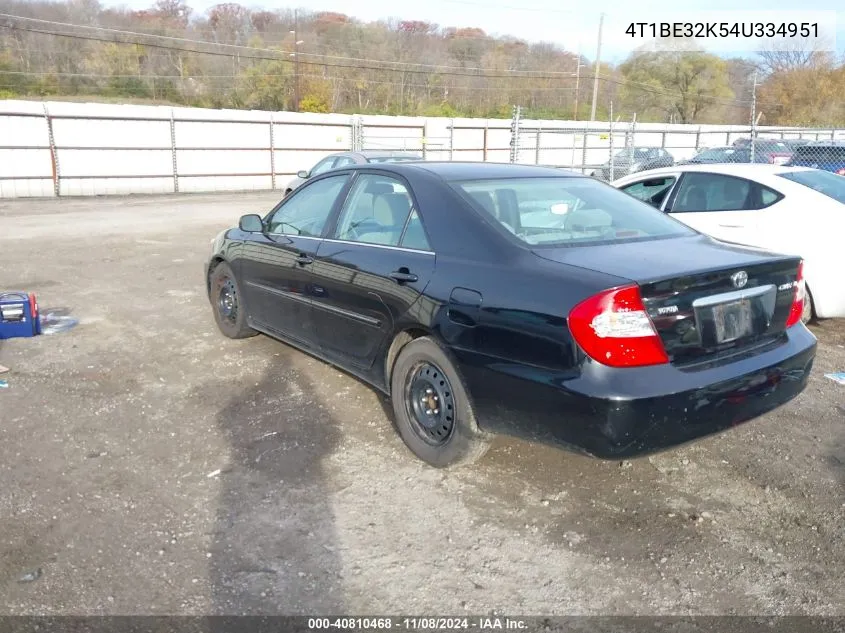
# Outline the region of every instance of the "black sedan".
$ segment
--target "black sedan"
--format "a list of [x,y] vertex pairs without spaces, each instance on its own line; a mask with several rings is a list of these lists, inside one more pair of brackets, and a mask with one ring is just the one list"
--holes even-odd
[[804,286],[801,259],[715,241],[602,182],[556,169],[506,164],[420,162],[351,166],[312,178],[263,217],[249,214],[214,239],[206,271],[207,289],[219,329],[231,339],[263,332],[344,369],[391,397],[399,434],[416,456],[437,467],[467,462],[483,454],[493,433],[513,434],[605,458],[621,458],[657,451],[732,427],[786,403],[804,390],[816,353],[816,339],[801,322]]

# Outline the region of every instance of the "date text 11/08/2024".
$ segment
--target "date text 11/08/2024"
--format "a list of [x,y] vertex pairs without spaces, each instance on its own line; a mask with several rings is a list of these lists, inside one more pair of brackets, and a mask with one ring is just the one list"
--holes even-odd
[[815,22],[783,22],[779,23],[765,22],[632,22],[624,32],[632,37],[649,38],[764,38],[819,38],[819,24]]
[[357,631],[374,630],[437,631],[462,630],[527,630],[526,620],[504,617],[479,616],[481,617],[456,617],[452,618],[436,617],[401,617],[367,618],[354,617],[348,618],[308,618],[308,630],[329,630],[336,629]]

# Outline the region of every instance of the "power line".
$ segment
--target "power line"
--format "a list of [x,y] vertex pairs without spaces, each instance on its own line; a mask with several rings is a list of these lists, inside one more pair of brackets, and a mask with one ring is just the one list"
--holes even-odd
[[[149,34],[99,27],[94,27],[0,14],[0,18],[22,19],[74,28],[86,28],[144,38],[154,38],[235,49],[236,53],[217,50],[201,50],[151,42],[125,41],[91,35],[44,30],[7,23],[0,25],[8,29],[80,40],[148,47],[166,50],[172,50],[196,54],[292,63],[285,53],[268,49]],[[491,71],[481,68],[466,68],[394,61],[319,55],[308,53],[299,53],[303,57],[313,57],[356,61],[381,65],[348,64],[304,59],[300,63],[304,65],[360,70],[386,71],[428,75],[434,73],[445,76],[456,76],[486,79],[547,79],[574,78],[575,72],[529,70]],[[624,87],[634,86],[647,93],[674,98],[683,98],[683,94],[656,89],[651,85],[603,76],[597,72],[588,78]],[[723,105],[736,106],[748,105],[749,101],[725,99],[713,96],[702,96],[709,102]],[[384,66],[400,64],[414,68]],[[239,51],[257,51],[265,54],[259,54]]]
[[[243,51],[268,52],[270,49],[184,38],[85,25],[80,25],[11,15],[0,13],[0,18],[29,21],[61,27],[67,27],[77,29],[87,29],[134,37],[146,37],[186,43],[207,45]],[[309,53],[299,53],[304,56],[352,62],[383,64],[401,66],[404,72],[416,72],[403,67],[411,67],[425,69],[419,72],[441,71],[448,72],[466,72],[470,71],[487,72],[485,68],[469,68],[454,66],[427,64],[416,62],[400,62],[392,60],[381,60],[332,55],[320,55]],[[63,36],[104,41],[98,38],[77,33],[60,33],[13,25],[4,24],[7,28]],[[521,73],[527,76],[539,74],[553,76],[570,76],[572,72],[560,71],[534,70],[512,70],[508,74]],[[240,53],[226,53],[214,50],[213,54],[229,56],[240,54],[243,58],[248,56]],[[137,42],[133,44],[154,45]],[[175,50],[183,50],[176,47],[169,47]],[[327,65],[321,61],[320,65]]]

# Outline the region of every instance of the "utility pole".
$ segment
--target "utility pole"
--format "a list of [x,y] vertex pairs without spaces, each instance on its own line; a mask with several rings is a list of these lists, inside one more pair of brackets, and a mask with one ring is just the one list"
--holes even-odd
[[578,120],[578,106],[579,100],[580,78],[581,59],[580,48],[580,44],[577,51],[576,81],[575,86],[575,96],[574,111],[573,120],[576,121]]
[[596,110],[596,104],[598,95],[599,75],[603,25],[604,13],[600,13],[600,18],[596,58],[595,63],[594,80],[590,120],[595,122]]
[[294,8],[294,28],[291,32],[294,36],[294,77],[295,81],[294,90],[294,111],[298,113],[300,104],[300,96],[299,45],[301,42],[298,38],[298,10]]
[[751,113],[751,137],[750,160],[753,164],[755,160],[756,125],[756,100],[757,80],[758,74],[756,69],[754,73],[752,92]]

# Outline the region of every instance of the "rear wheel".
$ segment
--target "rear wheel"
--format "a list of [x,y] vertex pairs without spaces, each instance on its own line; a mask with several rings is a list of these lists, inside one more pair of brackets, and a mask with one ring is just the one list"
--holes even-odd
[[805,288],[805,298],[803,307],[802,318],[802,322],[805,324],[812,322],[815,316],[814,307],[811,292],[810,294],[809,288]]
[[398,432],[408,447],[417,457],[431,465],[440,468],[472,463],[481,457],[489,448],[489,436],[478,429],[465,387],[452,362],[440,345],[431,337],[421,337],[410,342],[401,349],[391,376],[391,396]]
[[221,262],[213,270],[210,277],[210,296],[215,320],[221,332],[226,336],[234,339],[245,338],[256,335],[258,333],[246,325],[246,312],[239,285],[231,268],[227,263]]

